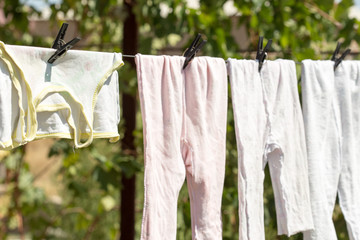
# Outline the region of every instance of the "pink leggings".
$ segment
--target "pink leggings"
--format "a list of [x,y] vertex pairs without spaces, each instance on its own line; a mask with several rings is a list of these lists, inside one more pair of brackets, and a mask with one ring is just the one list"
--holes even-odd
[[184,182],[186,176],[191,205],[192,239],[205,240],[222,239],[221,205],[225,168],[225,154],[227,107],[227,72],[224,60],[219,58],[197,57],[182,71],[182,66],[185,58],[174,56],[149,56],[137,54],[136,59],[139,90],[143,122],[145,161],[145,195],[141,239],[168,240],[176,240],[177,218],[177,203],[179,192]]

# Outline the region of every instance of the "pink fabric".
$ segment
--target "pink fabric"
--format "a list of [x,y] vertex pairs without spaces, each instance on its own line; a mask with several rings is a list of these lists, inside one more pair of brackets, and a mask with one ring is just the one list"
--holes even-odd
[[227,72],[224,60],[219,58],[201,57],[195,58],[183,72],[182,67],[185,58],[173,56],[146,56],[138,54],[136,58],[140,100],[143,120],[145,161],[145,196],[141,240],[147,240],[176,239],[177,219],[177,204],[179,192],[184,182],[186,176],[190,198],[192,226],[192,239],[203,240],[222,239],[221,205],[225,168],[225,149],[227,106]]

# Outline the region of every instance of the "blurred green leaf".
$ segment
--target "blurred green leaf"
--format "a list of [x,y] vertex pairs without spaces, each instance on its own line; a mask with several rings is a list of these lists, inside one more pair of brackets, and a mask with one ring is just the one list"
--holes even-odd
[[112,196],[108,195],[106,196],[104,196],[101,200],[101,202],[106,211],[109,211],[114,208],[116,204],[115,200]]

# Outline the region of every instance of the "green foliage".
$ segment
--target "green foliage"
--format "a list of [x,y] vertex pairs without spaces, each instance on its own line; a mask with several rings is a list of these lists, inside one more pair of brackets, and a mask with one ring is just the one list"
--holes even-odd
[[[120,143],[110,144],[105,140],[96,140],[89,148],[74,150],[70,140],[57,140],[50,150],[49,157],[62,156],[62,165],[57,175],[58,180],[62,187],[60,200],[53,201],[39,188],[34,185],[34,177],[29,170],[28,164],[23,161],[24,148],[14,149],[11,154],[0,162],[6,168],[7,174],[5,179],[0,179],[7,187],[4,196],[8,199],[7,204],[0,206],[0,239],[6,239],[11,231],[25,232],[34,239],[117,239],[120,235],[118,210],[120,205],[119,194],[121,176],[137,175],[136,224],[137,239],[139,237],[143,200],[143,145],[141,115],[138,110],[136,120],[137,129],[134,131],[136,154],[121,151]],[[293,0],[240,0],[236,1],[216,0],[199,1],[199,9],[188,6],[185,0],[137,0],[135,11],[140,30],[139,52],[146,54],[157,54],[163,47],[176,46],[185,36],[185,42],[181,47],[184,51],[198,31],[207,36],[208,40],[201,54],[225,58],[232,57],[241,58],[240,49],[232,34],[233,26],[245,25],[250,44],[249,49],[256,50],[258,36],[263,35],[267,39],[273,39],[273,50],[277,52],[276,56],[300,61],[307,58],[320,59],[328,58],[320,52],[334,49],[337,40],[342,39],[345,45],[349,45],[351,40],[360,41],[359,21],[348,17],[349,7],[353,5],[353,0],[343,0],[336,5],[334,1],[318,0],[297,1]],[[79,34],[83,39],[79,44],[86,49],[102,51],[121,51],[121,41],[126,34],[121,31],[126,14],[121,0],[63,0],[63,4],[50,6],[52,11],[49,21],[52,26],[59,27],[63,21],[61,16],[78,21]],[[237,155],[231,96],[229,91],[229,105],[227,130],[226,171],[222,206],[223,218],[223,239],[228,240],[238,239]],[[41,13],[23,4],[18,0],[4,0],[4,12],[9,21],[0,26],[0,40],[6,43],[49,47],[53,39],[34,36],[30,34],[29,17],[40,17]],[[301,239],[301,233],[291,237],[277,236],[274,197],[267,169],[264,184],[264,220],[267,239]],[[178,240],[191,239],[191,225],[190,204],[185,183],[178,200]],[[128,65],[119,70],[121,92],[133,95],[137,94],[136,72]],[[337,204],[334,219],[339,239],[348,239],[343,217]],[[238,13],[231,16],[223,9],[226,4],[233,4]],[[125,130],[121,122],[119,131],[122,136]]]

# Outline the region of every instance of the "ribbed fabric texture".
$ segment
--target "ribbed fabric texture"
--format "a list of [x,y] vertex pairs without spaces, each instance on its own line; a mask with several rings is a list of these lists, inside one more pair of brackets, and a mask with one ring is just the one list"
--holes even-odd
[[263,193],[264,169],[267,163],[269,166],[275,199],[278,230],[278,234],[291,235],[304,230],[312,229],[313,225],[310,206],[307,161],[303,121],[298,94],[295,62],[287,60],[266,61],[259,74],[258,69],[258,62],[253,60],[244,60],[228,59],[228,66],[230,79],[238,153],[238,184],[239,206],[239,240],[265,239],[264,226]]
[[145,168],[145,194],[143,218],[141,236],[141,240],[175,240],[177,225],[177,204],[179,192],[186,177],[190,199],[191,209],[192,239],[201,240],[222,240],[221,204],[225,170],[225,154],[227,107],[227,75],[225,61],[219,58],[197,57],[183,70],[184,57],[156,56],[137,55],[136,57],[138,81],[144,132]]

